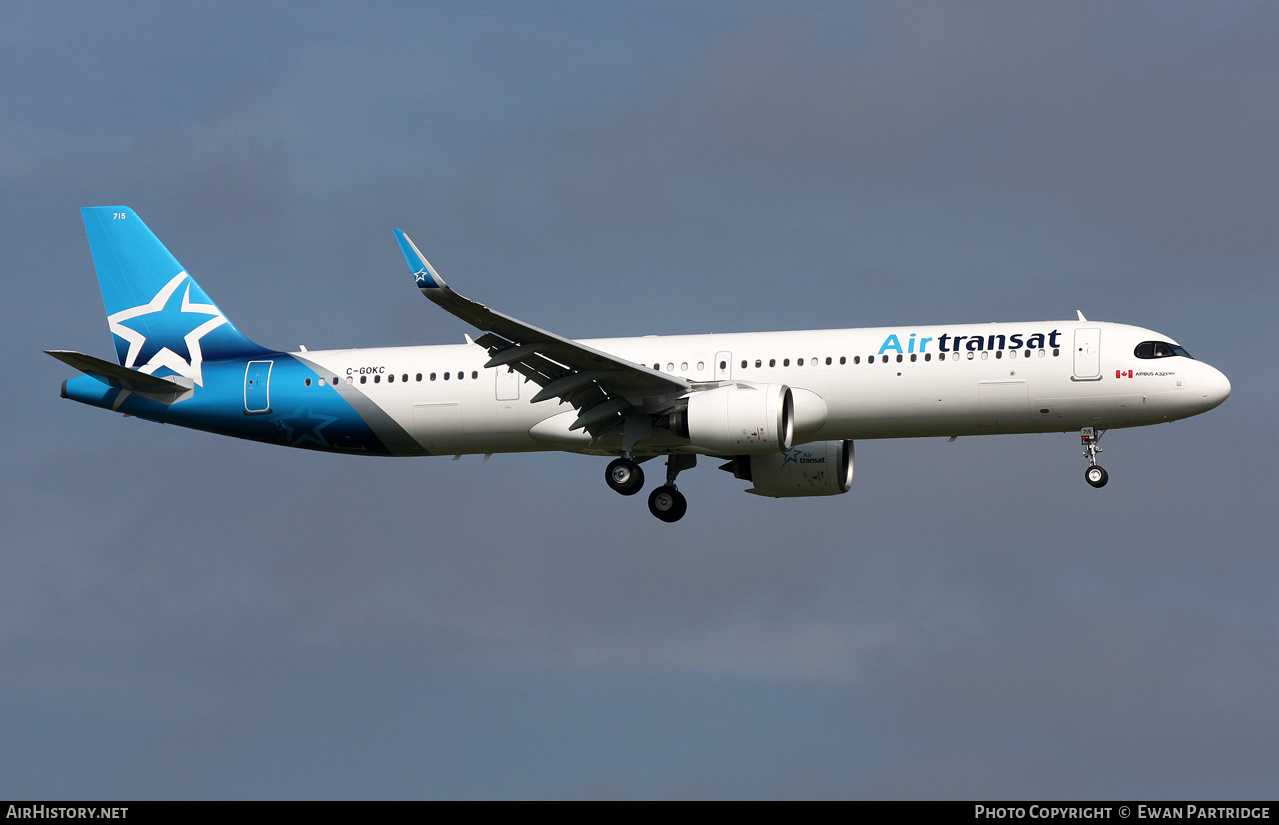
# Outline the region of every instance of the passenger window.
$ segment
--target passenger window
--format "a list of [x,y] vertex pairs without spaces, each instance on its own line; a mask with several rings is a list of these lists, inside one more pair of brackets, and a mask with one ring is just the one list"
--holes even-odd
[[748,362],[746,360],[742,360],[741,363],[741,368],[745,370],[748,366]]
[[686,362],[681,362],[681,364],[680,368],[681,372],[687,372],[688,370],[688,363]]
[[446,371],[443,375],[443,380],[448,381],[450,378],[451,373]]
[[931,361],[931,353],[925,353],[924,360],[925,358],[925,362]]
[[776,363],[776,359],[771,359],[770,358],[769,363],[770,368],[775,367]]
[[825,360],[826,365],[831,365],[832,363],[832,358],[828,356]]
[[755,367],[757,368],[761,368],[762,366],[762,360],[760,359],[756,359],[755,363]]
[[669,372],[674,372],[674,364],[675,363],[671,362],[666,364],[666,371]]
[[472,376],[471,374],[472,379],[478,379],[478,371],[472,371]]
[[989,354],[987,351],[982,351],[981,354],[981,359],[984,360],[988,360]]
[[854,364],[859,364],[860,362],[860,356],[855,356],[854,359]]
[[312,382],[311,378],[307,377],[304,381],[304,386],[309,387],[310,387]]
[[802,358],[798,358],[796,364],[801,367],[804,365],[804,360],[806,360]]
[[995,354],[996,359],[1002,359],[1003,354],[1003,350],[997,350]]
[[421,373],[417,373],[419,374],[416,374],[416,381],[420,383],[423,379],[423,375]]
[[790,359],[788,358],[783,360],[783,363],[784,367],[788,367],[790,364]]
[[903,360],[903,355],[901,354],[897,354],[896,357],[896,361],[900,364]]
[[839,364],[844,365],[846,362],[846,357],[841,355]]
[[390,374],[389,376],[388,374],[388,383],[394,383],[395,379],[395,378],[394,374]]
[[916,362],[917,360],[917,354],[911,354],[911,362]]
[[360,383],[363,384],[367,383],[367,376],[363,374],[360,378]]
[[381,381],[381,375],[379,374],[374,376],[374,383],[380,383]]

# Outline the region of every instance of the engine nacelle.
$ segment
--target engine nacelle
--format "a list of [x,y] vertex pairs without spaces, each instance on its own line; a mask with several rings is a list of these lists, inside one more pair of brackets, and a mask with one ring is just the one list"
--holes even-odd
[[738,383],[694,393],[688,397],[687,407],[670,415],[670,426],[675,434],[689,439],[692,444],[713,453],[736,454],[778,453],[789,448],[794,438],[795,407],[790,388],[784,385]]
[[720,468],[732,472],[736,477],[754,482],[746,492],[767,497],[790,497],[836,495],[846,493],[851,487],[854,471],[854,450],[852,441],[842,440],[809,443],[778,453],[737,456]]

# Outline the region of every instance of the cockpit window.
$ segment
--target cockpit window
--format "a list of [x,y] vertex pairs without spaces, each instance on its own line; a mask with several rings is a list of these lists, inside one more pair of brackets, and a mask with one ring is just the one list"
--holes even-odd
[[1143,359],[1153,359],[1177,356],[1193,358],[1183,347],[1172,343],[1157,341],[1147,341],[1138,344],[1134,351],[1135,357]]

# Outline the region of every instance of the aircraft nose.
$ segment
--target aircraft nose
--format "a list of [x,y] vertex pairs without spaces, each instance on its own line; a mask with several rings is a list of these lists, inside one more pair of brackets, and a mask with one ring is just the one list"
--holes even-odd
[[1209,367],[1209,373],[1203,381],[1203,397],[1207,404],[1206,409],[1211,409],[1223,403],[1230,394],[1232,388],[1229,379],[1219,370]]

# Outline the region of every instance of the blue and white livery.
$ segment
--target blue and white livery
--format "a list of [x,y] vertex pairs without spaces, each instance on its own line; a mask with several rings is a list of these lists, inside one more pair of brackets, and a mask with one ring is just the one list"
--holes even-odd
[[575,341],[524,323],[454,292],[402,230],[393,231],[418,288],[429,300],[477,328],[482,334],[462,345],[285,352],[258,346],[239,330],[130,208],[116,206],[83,208],[82,214],[116,350],[116,362],[64,350],[48,353],[85,374],[63,382],[63,397],[141,418],[280,445],[340,453],[399,456],[562,450],[613,457],[605,473],[608,485],[625,496],[639,492],[644,485],[643,461],[666,456],[666,481],[649,495],[649,510],[662,521],[677,522],[688,508],[675,480],[701,456],[715,457],[755,495],[785,497],[841,494],[851,489],[855,439],[1080,431],[1091,486],[1104,486],[1108,476],[1095,459],[1106,430],[1175,421],[1213,409],[1230,395],[1228,378],[1159,332],[1079,317],[1072,321],[647,337]]

